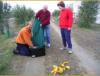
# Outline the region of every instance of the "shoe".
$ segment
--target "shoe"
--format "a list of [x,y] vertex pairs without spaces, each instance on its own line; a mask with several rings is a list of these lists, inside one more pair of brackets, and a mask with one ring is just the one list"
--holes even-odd
[[68,51],[69,55],[70,54],[74,53],[72,51]]
[[49,44],[47,44],[47,46],[49,49],[51,45]]
[[32,54],[32,58],[35,58],[37,56],[33,55]]
[[61,50],[67,50],[67,48],[65,47],[61,48],[59,49]]
[[19,55],[19,51],[16,49],[14,49],[13,52],[13,54],[17,55],[18,53]]
[[68,53],[70,54],[74,53],[71,51],[73,50],[68,48]]

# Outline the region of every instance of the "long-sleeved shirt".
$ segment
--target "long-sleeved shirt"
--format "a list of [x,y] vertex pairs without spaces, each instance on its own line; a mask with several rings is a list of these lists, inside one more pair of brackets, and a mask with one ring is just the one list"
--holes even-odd
[[31,41],[32,38],[31,29],[27,26],[23,27],[19,32],[17,37],[16,38],[16,43],[23,44],[25,44],[31,47],[33,47],[32,40]]
[[38,18],[41,22],[42,26],[44,26],[50,24],[50,12],[47,10],[44,11],[43,9],[41,10],[36,14],[36,18]]
[[71,28],[73,23],[73,13],[71,9],[70,8],[66,8],[60,11],[59,20],[59,24],[60,28]]

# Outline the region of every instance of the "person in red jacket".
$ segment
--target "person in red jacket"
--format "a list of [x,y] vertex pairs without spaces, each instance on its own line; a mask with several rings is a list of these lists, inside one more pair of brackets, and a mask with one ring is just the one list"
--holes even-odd
[[65,5],[63,1],[60,2],[56,5],[58,6],[60,10],[59,19],[59,24],[61,31],[62,40],[63,44],[64,47],[60,49],[63,50],[68,50],[69,53],[72,53],[72,48],[71,35],[71,30],[73,22],[73,13],[71,9],[72,8],[67,7],[69,8],[65,8]]
[[40,20],[41,22],[41,27],[43,28],[45,41],[47,45],[47,47],[50,47],[50,13],[46,4],[43,8],[44,9],[39,10],[36,15],[36,18]]

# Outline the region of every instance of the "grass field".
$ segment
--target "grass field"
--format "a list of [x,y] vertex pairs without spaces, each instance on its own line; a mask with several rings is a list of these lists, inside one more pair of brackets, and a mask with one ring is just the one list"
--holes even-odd
[[13,38],[6,38],[5,35],[0,35],[0,74],[4,74],[5,70],[9,67],[10,62],[13,56],[13,55],[12,51],[15,45],[13,40],[15,39]]

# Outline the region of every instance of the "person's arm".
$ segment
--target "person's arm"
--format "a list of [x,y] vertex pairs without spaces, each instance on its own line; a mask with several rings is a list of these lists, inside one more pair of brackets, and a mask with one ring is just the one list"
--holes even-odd
[[[38,11],[35,17],[37,19],[41,21],[40,18],[41,12],[43,10]],[[42,27],[42,24],[40,24],[40,27]]]
[[50,22],[50,12],[47,13],[47,19],[43,22],[43,26],[44,25]]
[[73,22],[73,13],[71,9],[69,9],[68,12],[68,30],[71,30]]
[[26,31],[25,30],[22,34],[24,40],[26,44],[33,48],[34,48],[31,38],[27,35],[30,34]]
[[41,10],[37,12],[35,18],[39,19],[41,11]]

